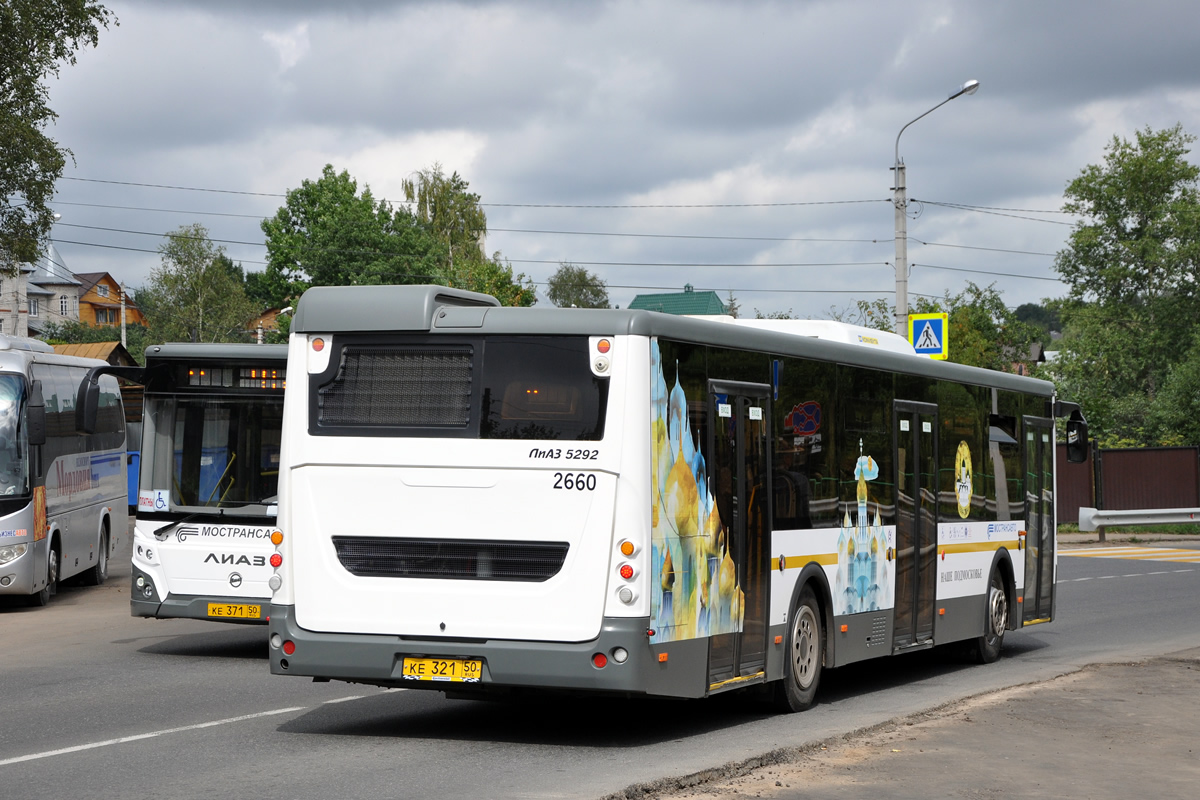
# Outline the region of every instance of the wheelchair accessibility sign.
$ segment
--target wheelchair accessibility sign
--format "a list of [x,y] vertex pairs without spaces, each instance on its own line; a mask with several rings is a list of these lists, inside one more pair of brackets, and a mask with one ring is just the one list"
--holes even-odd
[[909,316],[908,337],[909,341],[918,355],[926,356],[932,359],[943,360],[947,359],[948,349],[948,314],[913,314]]

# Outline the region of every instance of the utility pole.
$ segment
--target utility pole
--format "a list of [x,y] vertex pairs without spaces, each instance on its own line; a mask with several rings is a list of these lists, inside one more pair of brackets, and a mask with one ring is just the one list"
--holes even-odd
[[947,98],[903,126],[896,138],[894,163],[895,247],[895,276],[896,296],[895,333],[908,338],[908,270],[907,247],[907,201],[905,168],[899,156],[899,144],[900,138],[906,128],[943,105],[960,96],[974,94],[979,87],[979,81],[973,79],[966,82]]
[[126,292],[125,285],[122,283],[119,288],[120,292],[121,316],[121,344],[123,348],[127,347],[126,324]]

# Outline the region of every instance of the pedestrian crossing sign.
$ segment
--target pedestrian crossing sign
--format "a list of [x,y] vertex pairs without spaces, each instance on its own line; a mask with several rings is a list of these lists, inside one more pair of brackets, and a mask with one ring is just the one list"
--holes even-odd
[[946,360],[948,356],[948,313],[934,313],[932,314],[913,314],[909,315],[908,338],[917,354],[938,360]]

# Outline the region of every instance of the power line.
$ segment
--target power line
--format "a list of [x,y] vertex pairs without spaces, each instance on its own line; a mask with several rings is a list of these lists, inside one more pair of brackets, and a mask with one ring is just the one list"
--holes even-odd
[[946,270],[998,276],[1019,278],[1033,280],[1038,280],[1051,281],[1061,283],[1066,283],[1061,278],[1010,273],[984,270],[979,270],[924,263],[911,263],[912,267],[921,267]]
[[922,245],[983,251],[1042,256],[1055,257],[1057,253],[1051,253],[998,248],[985,247],[923,241],[909,235],[909,241],[915,241]]
[[865,262],[823,262],[801,263],[711,263],[681,262],[625,262],[591,261],[573,259],[547,260],[504,258],[507,262],[518,263],[545,264],[559,264],[566,263],[576,265],[603,266],[675,267],[701,268],[706,267],[733,267],[737,268],[758,267],[831,267],[866,266],[887,266],[888,262],[869,261]]
[[[543,208],[651,209],[732,208],[789,207],[892,202],[887,198],[831,201],[807,201],[772,203],[675,204],[563,204],[541,203],[480,203],[481,206],[495,207]],[[72,176],[62,176],[63,180],[103,184],[197,192],[203,192],[250,196],[286,198],[286,194],[187,186],[87,178]],[[412,201],[395,201],[382,198],[388,202],[408,204]]]
[[[1052,220],[1048,220],[988,210],[984,208],[952,203],[922,200],[913,198],[911,202],[962,210],[991,215],[1064,226],[1073,227],[1074,223]],[[1034,212],[1038,213],[1053,213],[1051,212]]]
[[[496,232],[561,235],[611,237],[652,238],[746,241],[795,242],[860,243],[868,243],[877,244],[885,240],[877,239],[802,238],[779,237],[741,236],[670,234],[576,231],[525,229],[489,228],[488,233]],[[889,243],[893,241],[889,237],[885,242]]]

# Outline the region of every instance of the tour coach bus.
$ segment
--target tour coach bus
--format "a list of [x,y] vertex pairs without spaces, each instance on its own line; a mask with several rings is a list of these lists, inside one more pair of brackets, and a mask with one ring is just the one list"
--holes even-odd
[[117,379],[105,375],[95,388],[95,426],[89,435],[77,434],[75,408],[78,390],[90,368],[105,365],[105,361],[57,355],[51,346],[36,340],[0,335],[0,595],[27,595],[34,605],[46,605],[61,581],[81,574],[84,581],[97,586],[107,578],[109,558],[128,529],[125,459],[125,421]]
[[139,486],[132,558],[131,615],[164,618],[180,617],[265,624],[275,518],[287,347],[283,345],[176,343],[147,347],[144,375],[145,398]]
[[757,685],[789,711],[812,704],[823,668],[959,641],[986,662],[997,658],[1005,632],[1053,619],[1055,599],[1054,417],[1068,414],[1072,457],[1082,457],[1087,428],[1076,406],[1057,401],[1050,382],[920,358],[894,334],[826,325],[811,337],[799,323],[722,323],[643,310],[503,309],[490,297],[436,286],[311,288],[301,299],[291,328],[280,478],[280,539],[274,554],[269,629],[272,673],[469,694],[535,688],[694,697]]

